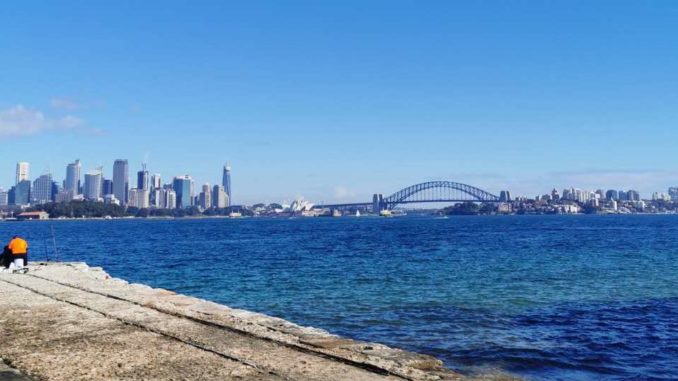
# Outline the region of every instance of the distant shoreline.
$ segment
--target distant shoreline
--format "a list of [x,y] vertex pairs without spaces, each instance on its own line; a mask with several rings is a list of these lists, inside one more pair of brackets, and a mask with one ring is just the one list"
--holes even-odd
[[[289,219],[312,220],[319,219],[323,220],[328,219],[334,220],[339,219],[384,219],[384,217],[373,215],[367,215],[360,217],[349,216],[335,217],[309,217],[271,216],[252,216],[232,217],[221,215],[215,215],[213,216],[185,216],[181,217],[161,216],[138,217],[134,216],[105,218],[103,217],[80,217],[52,218],[40,220],[36,219],[20,219],[12,218],[0,219],[0,222],[43,222],[66,221],[92,221],[147,220],[167,221],[172,220],[213,220],[272,219],[277,219],[284,220]],[[616,214],[611,213],[607,214],[587,214],[583,213],[569,214],[489,214],[467,215],[431,215],[411,213],[405,216],[388,217],[388,219],[398,219],[416,217],[430,217],[435,219],[460,217],[535,217],[539,216],[544,217],[562,217],[566,216],[571,217],[600,216],[610,217],[627,216],[678,216],[678,213],[638,213]]]

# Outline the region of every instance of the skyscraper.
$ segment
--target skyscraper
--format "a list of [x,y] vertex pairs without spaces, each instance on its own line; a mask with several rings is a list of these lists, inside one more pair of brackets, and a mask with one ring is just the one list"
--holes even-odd
[[109,179],[103,179],[102,184],[102,195],[104,196],[113,194],[113,181]]
[[69,192],[71,197],[71,198],[75,198],[80,192],[80,183],[81,167],[80,160],[76,158],[75,162],[68,164],[67,167],[66,177],[64,185],[64,191]]
[[151,189],[154,190],[162,188],[161,179],[161,175],[156,173],[151,176]]
[[229,207],[232,202],[231,183],[231,168],[229,164],[226,164],[223,168],[222,183],[225,192],[228,198],[228,205]]
[[204,209],[208,209],[212,207],[213,205],[212,196],[210,186],[208,183],[203,185],[202,190],[200,194],[199,200],[200,206]]
[[14,191],[14,204],[16,205],[25,206],[30,204],[30,200],[31,182],[28,180],[22,180],[15,186]]
[[227,197],[223,185],[214,185],[212,192],[212,206],[218,208],[225,208],[228,206]]
[[102,196],[102,180],[103,180],[101,171],[95,170],[90,172],[85,175],[84,190],[83,192],[85,199],[93,201],[99,201]]
[[128,198],[129,181],[129,177],[128,160],[119,159],[115,160],[113,168],[113,193],[116,198],[120,203],[120,205],[126,205]]
[[137,172],[137,189],[144,190],[150,190],[150,182],[149,173],[146,169],[146,168],[144,163],[142,170]]
[[15,184],[17,184],[22,181],[31,179],[29,177],[29,163],[27,162],[18,162],[16,166],[16,179]]
[[53,186],[52,175],[48,173],[40,176],[33,182],[33,187],[31,193],[31,203],[35,205],[41,204],[45,204],[53,201]]
[[678,187],[669,187],[668,192],[669,195],[673,201],[678,201]]
[[189,175],[185,175],[181,176],[178,176],[174,178],[172,187],[176,194],[176,208],[186,208],[191,206],[192,202],[193,195],[191,194],[192,180]]

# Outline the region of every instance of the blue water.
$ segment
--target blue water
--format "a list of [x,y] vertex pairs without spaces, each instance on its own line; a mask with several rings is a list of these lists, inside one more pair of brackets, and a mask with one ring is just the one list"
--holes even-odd
[[0,223],[0,239],[8,240],[13,232],[25,234],[31,243],[33,259],[52,256],[50,225],[54,230],[61,259],[102,266],[114,276],[288,319],[300,324],[324,328],[333,333],[431,354],[443,359],[448,366],[470,374],[494,367],[535,380],[666,380],[678,376],[678,216],[555,216],[453,217],[445,220],[432,217],[375,218],[257,219],[71,221]]

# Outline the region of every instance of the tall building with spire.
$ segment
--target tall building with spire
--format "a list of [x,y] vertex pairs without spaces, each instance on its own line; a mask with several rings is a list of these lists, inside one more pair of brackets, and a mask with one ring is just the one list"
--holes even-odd
[[222,183],[223,187],[228,199],[228,202],[227,200],[228,205],[226,206],[230,206],[232,201],[231,186],[231,168],[230,164],[227,163],[223,168]]

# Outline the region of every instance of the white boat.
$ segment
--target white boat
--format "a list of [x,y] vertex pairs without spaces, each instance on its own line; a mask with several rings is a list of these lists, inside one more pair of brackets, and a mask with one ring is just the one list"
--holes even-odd
[[358,209],[355,214],[355,217],[360,217],[360,213]]

